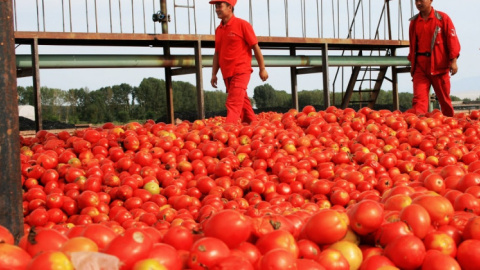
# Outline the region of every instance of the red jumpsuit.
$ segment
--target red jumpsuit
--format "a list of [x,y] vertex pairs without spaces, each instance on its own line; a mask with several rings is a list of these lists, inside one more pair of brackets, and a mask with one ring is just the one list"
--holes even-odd
[[217,27],[215,35],[215,50],[218,56],[219,64],[225,83],[228,94],[226,102],[227,114],[226,123],[236,123],[239,119],[243,122],[249,123],[257,119],[253,111],[251,103],[247,95],[247,87],[253,70],[251,66],[252,56],[252,47],[259,42],[252,27],[247,21],[233,16],[226,25],[221,24]]
[[408,58],[412,65],[413,89],[414,96],[412,102],[412,109],[417,113],[423,114],[428,112],[429,94],[430,87],[433,86],[434,90],[439,102],[443,114],[447,116],[453,116],[454,112],[450,97],[450,61],[455,58],[458,58],[460,53],[460,44],[453,24],[449,16],[443,12],[432,10],[426,21],[418,14],[410,19],[409,35],[410,41],[410,49]]

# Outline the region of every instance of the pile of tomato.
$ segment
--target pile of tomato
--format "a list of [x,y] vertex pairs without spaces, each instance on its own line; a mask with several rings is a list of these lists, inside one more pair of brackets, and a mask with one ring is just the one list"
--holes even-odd
[[250,124],[226,124],[223,117],[174,124],[156,123],[150,120],[143,123],[133,122],[123,125],[106,124],[101,127],[58,133],[40,131],[33,137],[21,137],[21,166],[25,235],[15,245],[10,231],[0,227],[0,269],[192,269],[330,269],[334,270],[355,269],[480,269],[480,121],[480,111],[457,114],[453,117],[445,117],[437,110],[424,115],[363,108],[358,111],[331,107],[321,112],[308,105],[300,111],[291,110],[283,114],[272,112],[258,114],[258,120]]

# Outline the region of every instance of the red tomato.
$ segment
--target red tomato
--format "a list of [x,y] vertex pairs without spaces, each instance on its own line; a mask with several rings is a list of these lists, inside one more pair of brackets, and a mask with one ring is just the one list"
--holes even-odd
[[381,267],[385,267],[390,266],[394,267],[395,265],[392,261],[385,256],[381,255],[373,255],[363,260],[360,269],[358,270],[374,270],[381,269]]
[[189,267],[194,270],[199,269],[203,269],[212,267],[218,262],[229,255],[230,251],[227,245],[222,241],[218,239],[210,237],[203,237],[196,241],[193,245],[190,251],[189,257],[187,262]]
[[424,242],[425,246],[427,250],[437,250],[441,252],[444,254],[449,256],[453,258],[456,256],[457,251],[457,247],[455,241],[451,236],[444,232],[438,231],[432,231],[425,237]]
[[321,252],[319,256],[316,260],[316,261],[326,269],[333,270],[349,270],[349,264],[345,257],[344,257],[340,251],[332,249],[327,248]]
[[276,230],[266,234],[262,236],[257,240],[256,245],[260,252],[265,255],[268,252],[274,249],[283,249],[291,253],[294,258],[298,258],[299,253],[299,249],[294,237],[290,232],[283,230]]
[[14,243],[14,238],[11,232],[5,227],[0,225],[0,243],[4,243],[13,245]]
[[164,266],[170,270],[178,270],[182,269],[183,264],[180,256],[176,249],[169,245],[162,243],[155,243],[146,258],[154,259]]
[[53,251],[45,251],[40,253],[31,260],[29,262],[25,270],[48,269],[59,269],[74,270],[72,263],[64,253],[57,251]]
[[422,195],[417,197],[413,200],[413,204],[418,204],[422,206],[426,209],[430,216],[432,224],[438,226],[445,225],[449,223],[454,213],[453,207],[449,200],[441,196],[427,195]]
[[203,229],[205,236],[217,238],[221,240],[229,246],[229,248],[235,248],[240,244],[245,241],[250,237],[252,230],[252,224],[249,218],[241,214],[237,211],[233,210],[222,210],[211,217],[205,221],[203,225]]
[[347,211],[350,221],[350,225],[353,231],[360,235],[365,235],[373,232],[377,230],[381,225],[383,221],[383,208],[381,204],[377,202],[370,200],[362,200]]
[[23,236],[27,238],[26,251],[33,257],[40,252],[49,251],[58,251],[61,247],[68,239],[66,236],[55,230],[51,229],[41,228],[37,230],[32,228],[28,234]]
[[242,270],[254,270],[254,268],[250,261],[247,258],[239,256],[228,256],[226,257],[221,259],[212,267],[208,269],[217,270],[235,269]]
[[100,224],[89,224],[80,232],[79,236],[83,236],[90,239],[96,243],[100,251],[107,247],[110,243],[117,235],[114,230],[104,225]]
[[416,269],[422,265],[426,252],[425,247],[423,243],[418,237],[410,235],[405,235],[407,236],[402,236],[394,240],[386,246],[385,251],[385,255],[398,267],[402,269]]
[[435,250],[428,250],[427,252],[421,269],[424,270],[432,270],[443,269],[456,270],[460,270],[461,268],[458,262],[453,258],[452,257],[442,253],[442,252]]
[[306,238],[320,245],[331,244],[343,238],[346,234],[348,230],[348,217],[343,213],[337,212],[339,211],[328,209],[320,210],[320,211],[312,216],[306,223],[303,229],[303,233],[305,234]]
[[193,236],[192,231],[182,226],[175,226],[169,228],[164,235],[163,238],[162,242],[171,246],[178,250],[190,250],[193,244],[194,240]]
[[421,239],[425,237],[431,225],[431,220],[429,214],[425,208],[420,205],[416,204],[412,204],[400,210],[399,218],[408,225],[415,235]]
[[279,248],[271,250],[264,254],[264,255],[260,260],[259,265],[260,265],[259,269],[279,269],[277,270],[297,269],[296,260],[292,253],[284,249]]
[[467,270],[480,269],[480,257],[476,255],[480,253],[480,240],[473,239],[469,239],[461,243],[458,247],[457,256],[457,260],[463,270]]
[[131,269],[134,264],[139,260],[146,259],[150,251],[153,246],[153,241],[140,229],[136,228],[132,228],[126,230],[123,234],[118,236],[111,241],[105,249],[103,253],[109,254],[115,256],[121,260],[122,264],[121,269]]
[[0,245],[0,267],[3,269],[26,269],[27,264],[32,260],[32,256],[23,249],[19,247],[12,244],[4,243]]

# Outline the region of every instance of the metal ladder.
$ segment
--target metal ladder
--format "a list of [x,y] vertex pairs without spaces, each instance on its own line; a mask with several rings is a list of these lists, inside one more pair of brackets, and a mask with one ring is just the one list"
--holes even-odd
[[193,14],[194,34],[197,34],[196,16],[195,1],[195,0],[184,0],[180,2],[184,2],[186,1],[186,4],[177,4],[178,0],[174,0],[174,7],[175,27],[175,33],[177,33],[177,8],[186,8],[188,11],[188,17],[187,15],[188,23],[188,34],[192,34],[191,31],[191,12],[193,9]]

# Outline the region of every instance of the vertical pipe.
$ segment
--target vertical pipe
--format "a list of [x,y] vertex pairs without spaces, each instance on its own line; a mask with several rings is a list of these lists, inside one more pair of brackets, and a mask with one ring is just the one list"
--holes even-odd
[[[167,118],[170,123],[174,123],[174,109],[173,96],[172,75],[172,71],[170,67],[165,67],[165,78],[167,109]],[[160,0],[160,10],[167,16],[168,13],[166,0]],[[170,45],[168,41],[163,48],[165,56],[170,56]],[[162,22],[162,34],[168,34],[168,22]]]
[[0,74],[2,74],[2,80],[0,80],[0,113],[4,119],[0,123],[0,139],[1,143],[0,152],[0,163],[3,167],[0,171],[0,224],[10,230],[14,237],[17,244],[23,234],[23,221],[22,198],[20,159],[20,149],[19,130],[18,97],[16,81],[15,58],[15,45],[13,19],[12,0],[0,0],[0,36]]
[[37,17],[37,31],[40,32],[40,20],[39,5],[38,0],[36,1]]
[[69,12],[70,28],[70,32],[74,31],[73,30],[72,17],[71,3],[71,0],[69,0]]
[[33,81],[34,101],[35,113],[36,131],[43,130],[43,125],[41,99],[41,90],[39,66],[38,40],[36,37],[32,41],[31,49],[32,61]]
[[135,33],[135,28],[134,24],[135,26],[134,15],[134,4],[133,0],[131,1],[132,13],[132,33]]
[[201,45],[201,41],[197,40],[194,45],[195,55],[196,80],[197,96],[197,118],[200,119],[205,119],[204,93],[203,88],[203,77],[202,66],[203,66],[202,62]]
[[[397,68],[396,66],[392,66],[392,83],[393,107],[394,110],[399,110],[400,108],[399,104],[398,87],[398,75]],[[396,56],[396,50],[394,47],[392,50],[392,56]]]
[[120,29],[120,33],[123,33],[122,16],[122,11],[121,4],[121,0],[118,0],[119,6],[119,15]]
[[17,9],[16,0],[14,0],[14,30],[16,31],[18,29],[17,14]]
[[145,0],[142,0],[143,12],[143,17],[144,29],[144,33],[146,33],[146,19],[145,4]]
[[85,0],[85,6],[86,10],[84,11],[86,11],[85,16],[86,14],[86,20],[87,34],[89,31],[88,12],[88,0]]
[[112,5],[111,0],[109,0],[109,9],[110,25],[110,33],[113,33],[113,29],[112,14]]
[[387,18],[388,32],[388,36],[389,40],[392,40],[391,23],[390,6],[389,2],[391,1],[387,0],[386,0],[387,10]]
[[[297,110],[299,110],[298,95],[297,75],[297,68],[295,67],[290,67],[291,86],[292,100],[292,106]],[[291,47],[290,50],[290,56],[295,56],[296,54],[296,49],[293,47]]]
[[96,33],[98,33],[98,15],[97,4],[97,0],[94,0],[95,10],[95,21],[96,29]]
[[268,35],[271,36],[271,28],[270,13],[270,2],[271,1],[267,0],[267,4],[268,20]]
[[63,32],[65,32],[65,16],[64,7],[65,9],[64,4],[64,0],[62,0],[62,20],[63,28]]
[[44,0],[42,0],[42,6],[43,22],[43,31],[46,31],[45,14],[45,9]]
[[322,65],[323,83],[324,99],[324,103],[325,109],[329,107],[330,106],[329,83],[329,73],[328,52],[328,45],[326,42],[322,47]]
[[284,1],[285,13],[285,21],[286,33],[286,37],[289,37],[288,24],[288,0],[286,0]]

